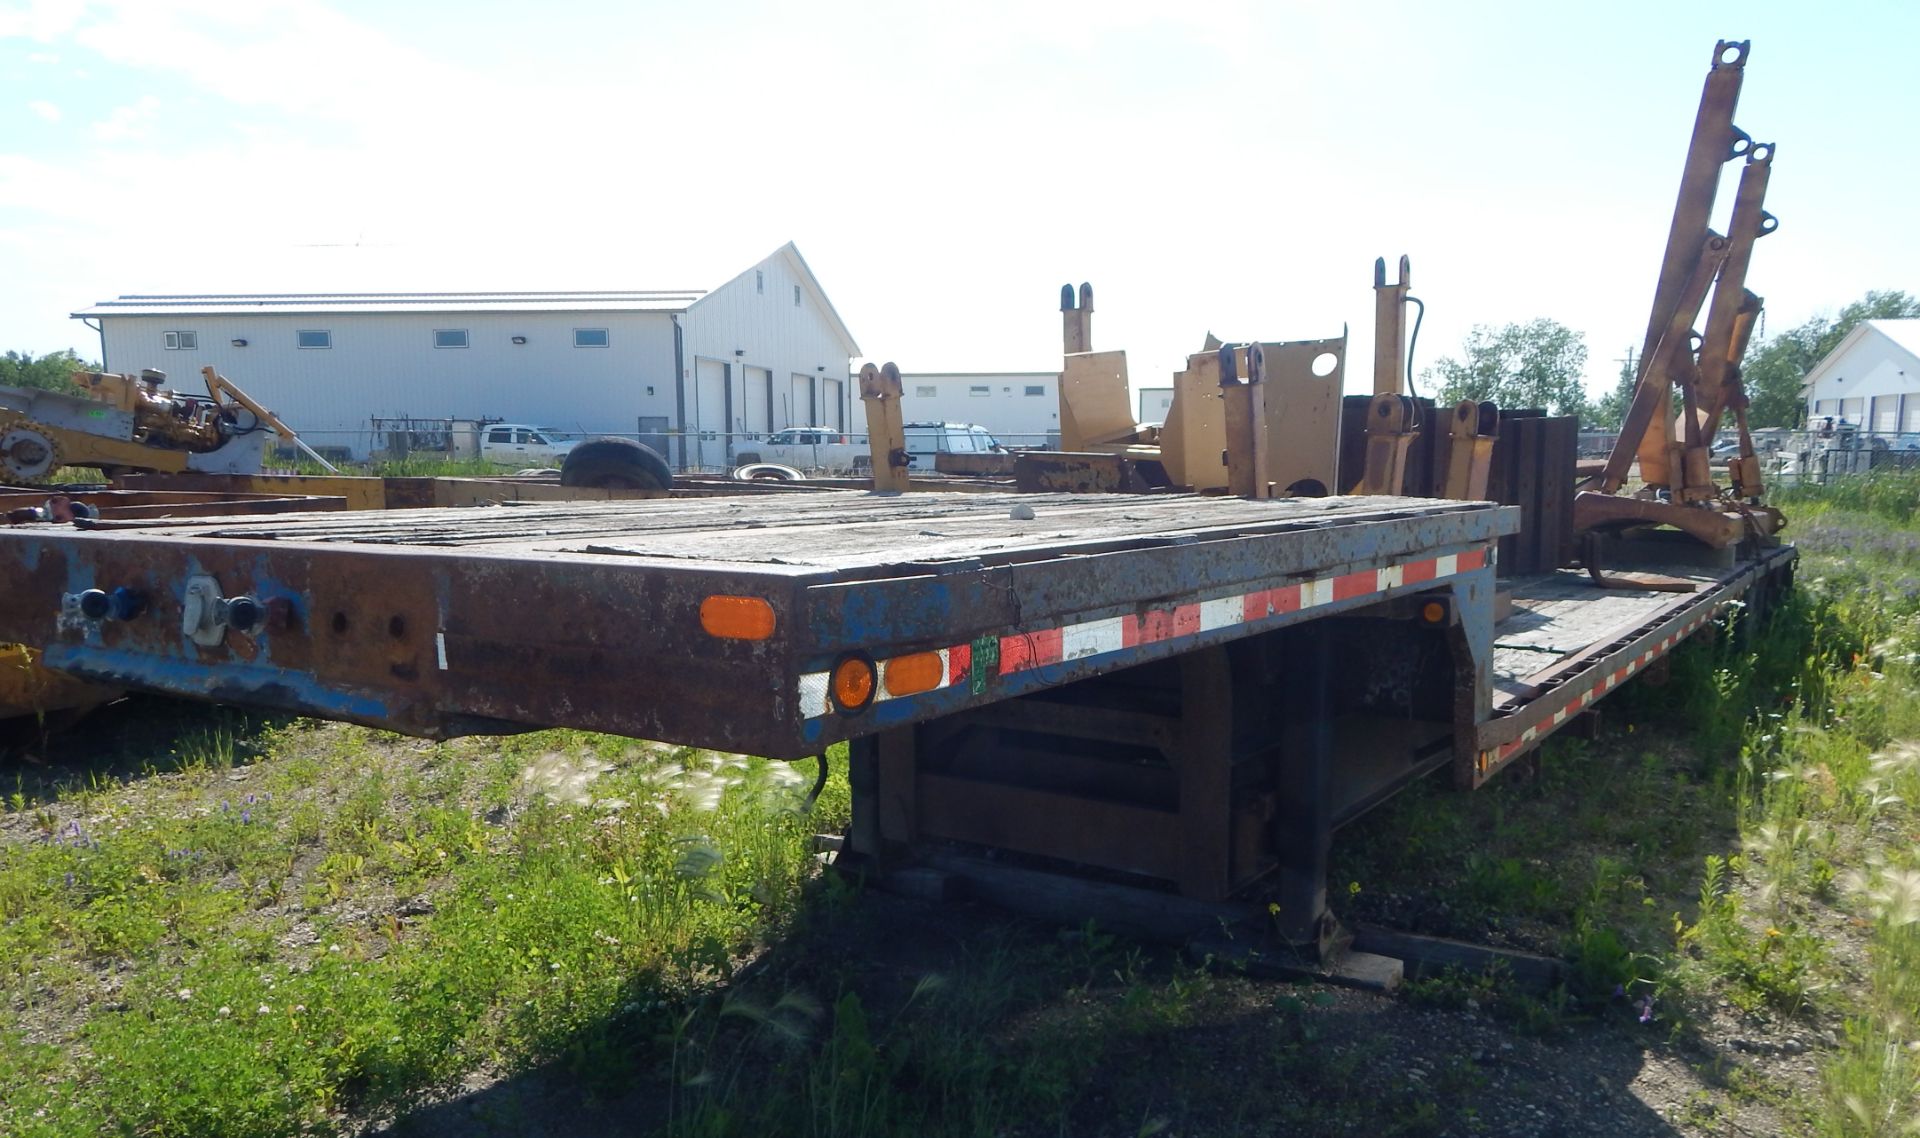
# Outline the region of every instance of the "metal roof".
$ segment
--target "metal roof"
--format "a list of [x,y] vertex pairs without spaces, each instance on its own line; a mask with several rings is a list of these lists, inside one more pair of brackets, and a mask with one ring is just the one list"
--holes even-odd
[[405,293],[126,295],[71,313],[75,318],[138,315],[168,316],[208,314],[310,314],[534,312],[682,312],[705,295],[707,290],[554,291],[542,292],[419,292]]

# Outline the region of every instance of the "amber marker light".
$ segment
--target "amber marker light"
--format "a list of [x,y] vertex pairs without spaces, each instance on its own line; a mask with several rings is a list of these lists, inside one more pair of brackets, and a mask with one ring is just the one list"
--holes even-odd
[[906,655],[890,659],[885,663],[883,675],[885,690],[891,696],[904,696],[932,690],[938,687],[945,671],[945,666],[938,652],[927,652]]
[[1439,624],[1445,621],[1447,614],[1447,607],[1440,601],[1428,601],[1423,606],[1421,612],[1422,619],[1429,624]]
[[876,695],[877,681],[875,666],[871,659],[861,655],[848,655],[835,664],[830,675],[830,692],[835,709],[843,713],[857,713],[870,705]]
[[713,595],[704,599],[700,607],[700,620],[702,628],[711,635],[719,638],[756,641],[768,639],[773,635],[776,624],[775,612],[768,601],[757,597],[722,595]]

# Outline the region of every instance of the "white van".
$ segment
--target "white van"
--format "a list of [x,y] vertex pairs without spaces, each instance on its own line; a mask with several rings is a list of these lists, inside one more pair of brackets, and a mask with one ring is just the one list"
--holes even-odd
[[909,423],[904,426],[906,449],[913,460],[912,469],[925,472],[934,470],[936,453],[1004,453],[1007,449],[983,427],[973,424],[945,423]]

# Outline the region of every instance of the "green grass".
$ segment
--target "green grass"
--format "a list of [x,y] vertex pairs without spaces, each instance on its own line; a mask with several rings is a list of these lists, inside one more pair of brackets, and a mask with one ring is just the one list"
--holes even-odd
[[[159,743],[141,735],[57,785],[16,780],[0,824],[0,1134],[325,1134],[427,1111],[468,1077],[561,1079],[569,1101],[620,1105],[663,1134],[1472,1133],[1491,1088],[1486,1067],[1438,1053],[1424,1083],[1376,1076],[1396,1047],[1328,990],[1257,983],[1088,926],[1058,930],[906,906],[818,872],[810,836],[845,824],[844,755],[815,814],[798,812],[809,770],[564,731],[435,745],[344,727],[204,715],[183,717]],[[1920,1100],[1920,674],[1920,530],[1901,505],[1919,482],[1796,491],[1787,508],[1804,543],[1799,593],[1765,625],[1751,621],[1675,652],[1665,684],[1637,682],[1608,700],[1600,740],[1553,740],[1536,762],[1471,795],[1421,784],[1341,835],[1335,849],[1334,905],[1345,917],[1552,953],[1571,963],[1569,984],[1546,996],[1519,991],[1504,974],[1434,976],[1408,985],[1406,1003],[1420,1016],[1475,1009],[1548,1038],[1615,1028],[1651,1048],[1676,1035],[1704,1045],[1717,1018],[1837,1031],[1806,1098],[1739,1067],[1683,1108],[1690,1125],[1713,1129],[1732,1095],[1774,1104],[1797,1132],[1837,1136],[1911,1134]]]
[[470,1070],[566,1059],[586,1070],[667,1028],[677,1009],[728,978],[733,968],[793,920],[816,870],[810,835],[845,820],[845,782],[833,782],[814,815],[801,814],[805,772],[766,762],[560,732],[434,747],[426,764],[399,759],[413,745],[346,728],[292,727],[268,737],[259,764],[234,767],[231,748],[214,739],[169,775],[137,789],[73,787],[56,803],[9,815],[10,836],[0,860],[0,1074],[0,1134],[90,1134],[100,1128],[152,1135],[300,1134],[415,1105]]
[[1711,1031],[1716,1008],[1729,1008],[1767,1034],[1769,1024],[1806,1032],[1836,1028],[1841,1046],[1822,1052],[1821,1092],[1790,1104],[1802,1131],[1824,1135],[1888,1135],[1920,1132],[1920,810],[1920,487],[1920,474],[1890,474],[1795,490],[1784,503],[1802,552],[1798,590],[1765,623],[1737,620],[1731,634],[1676,650],[1667,682],[1631,684],[1601,707],[1607,729],[1600,741],[1550,740],[1534,766],[1468,797],[1421,786],[1355,827],[1337,844],[1335,873],[1353,917],[1557,954],[1573,965],[1569,987],[1542,1000],[1518,995],[1497,977],[1447,975],[1411,985],[1412,999],[1452,1007],[1471,999],[1526,1027],[1558,1032],[1597,1016],[1629,1021],[1651,1006],[1650,1027],[1688,1035]]
[[[498,477],[509,470],[478,457],[461,459],[451,458],[426,453],[355,463],[337,463],[339,474],[381,477]],[[331,473],[306,455],[297,455],[290,461],[270,460],[268,465],[274,469],[301,475],[326,475]]]

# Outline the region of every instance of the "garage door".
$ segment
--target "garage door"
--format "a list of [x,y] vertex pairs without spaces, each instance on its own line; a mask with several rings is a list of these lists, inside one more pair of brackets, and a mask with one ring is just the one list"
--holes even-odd
[[695,405],[693,411],[696,444],[694,456],[695,463],[702,468],[719,469],[730,465],[727,432],[729,407],[728,394],[729,365],[721,361],[702,358],[696,360]]

